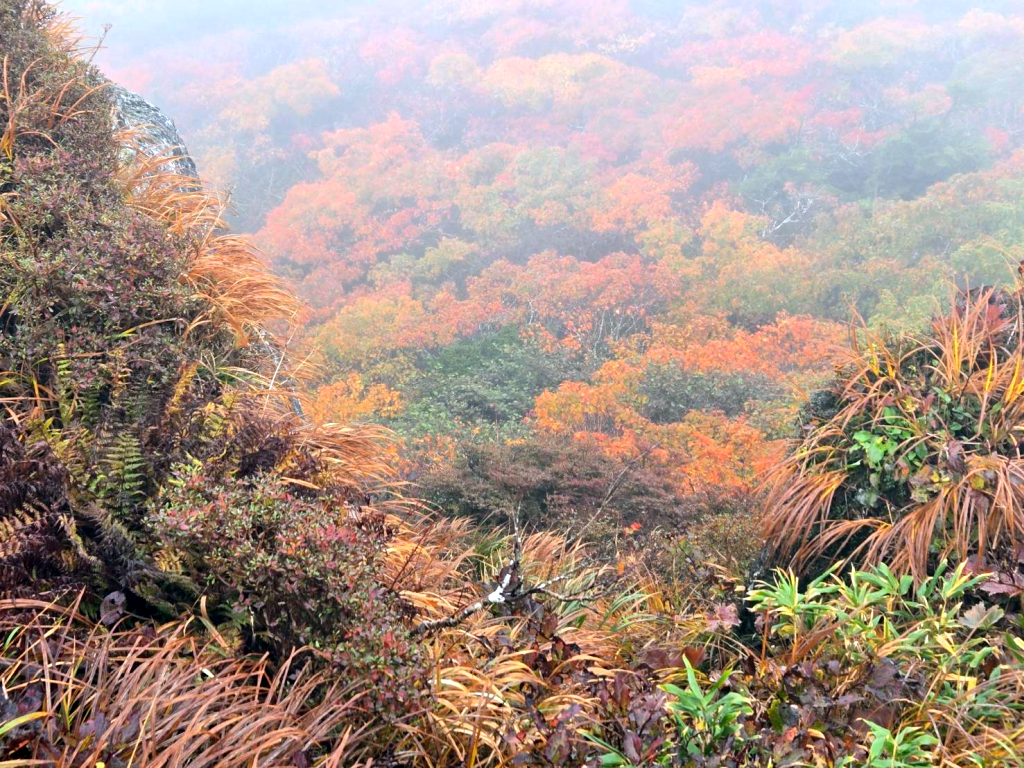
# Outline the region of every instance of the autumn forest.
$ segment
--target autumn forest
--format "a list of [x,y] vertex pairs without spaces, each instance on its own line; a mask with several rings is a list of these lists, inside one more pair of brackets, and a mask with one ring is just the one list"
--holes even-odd
[[[494,513],[525,493],[542,519],[595,508],[618,473],[646,475],[615,505],[626,524],[686,513],[696,493],[751,493],[760,474],[783,453],[797,406],[826,376],[853,316],[873,327],[915,328],[928,320],[955,282],[976,287],[1013,281],[1021,238],[1024,65],[1019,59],[1024,20],[954,4],[937,15],[909,6],[895,17],[868,2],[852,11],[843,3],[723,3],[677,8],[671,3],[448,3],[432,5],[375,4],[330,18],[248,29],[242,24],[204,40],[198,59],[185,42],[130,57],[118,52],[115,31],[108,52],[115,78],[156,102],[178,122],[206,179],[232,193],[233,217],[312,308],[303,330],[318,370],[310,385],[318,419],[386,423],[406,440],[405,470],[455,513]],[[569,487],[571,456],[587,455],[592,487]],[[510,462],[525,473],[506,489],[502,466]]]

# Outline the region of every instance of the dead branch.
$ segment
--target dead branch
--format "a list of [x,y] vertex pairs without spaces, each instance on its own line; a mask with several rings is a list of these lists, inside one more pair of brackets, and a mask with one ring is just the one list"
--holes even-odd
[[519,514],[518,508],[512,517],[513,537],[513,554],[508,563],[498,574],[498,581],[494,589],[484,597],[460,609],[449,616],[421,622],[410,631],[413,636],[430,634],[441,629],[456,627],[478,612],[495,605],[509,605],[542,595],[561,602],[589,602],[605,595],[614,587],[616,581],[604,584],[593,583],[569,593],[558,592],[551,588],[575,578],[597,564],[595,560],[587,558],[578,563],[570,570],[529,587],[525,587],[521,569],[523,546],[518,520]]

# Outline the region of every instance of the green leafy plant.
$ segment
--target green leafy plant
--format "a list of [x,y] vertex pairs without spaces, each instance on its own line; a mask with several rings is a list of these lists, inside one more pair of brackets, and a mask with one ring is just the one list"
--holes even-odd
[[977,603],[964,608],[989,577],[971,574],[964,562],[954,569],[940,561],[933,574],[917,585],[910,574],[899,574],[883,564],[867,570],[852,570],[845,579],[831,572],[799,588],[792,573],[780,571],[773,582],[761,584],[749,594],[750,605],[763,631],[762,674],[751,683],[753,690],[762,686],[776,701],[766,708],[774,732],[785,731],[784,715],[795,700],[823,702],[803,711],[807,733],[825,730],[834,735],[855,731],[865,712],[878,712],[891,732],[872,720],[871,754],[877,765],[923,765],[949,755],[1020,755],[1022,709],[1015,692],[1023,677],[1020,664],[1004,655],[1007,640],[995,629],[1004,619],[1002,608]]
[[753,714],[749,698],[737,691],[723,692],[729,681],[733,671],[727,669],[721,672],[710,686],[702,690],[692,666],[688,660],[684,660],[687,680],[687,687],[683,688],[673,684],[665,684],[662,689],[670,695],[668,709],[676,727],[679,747],[689,755],[707,758],[719,753],[728,746],[732,747],[742,727],[742,718]]
[[922,768],[935,764],[933,748],[939,743],[935,736],[916,727],[902,728],[895,733],[871,721],[865,722],[871,733],[870,746],[866,757],[862,760],[847,756],[837,765],[841,768],[855,765],[867,768]]
[[[689,660],[684,659],[686,682],[685,688],[668,682],[660,688],[667,696],[665,707],[669,720],[667,736],[661,740],[657,754],[650,755],[644,763],[662,766],[684,765],[697,759],[703,764],[710,758],[738,748],[744,718],[753,714],[750,698],[737,691],[726,691],[732,675],[732,670],[723,670],[709,686],[702,687]],[[636,766],[637,749],[632,747],[633,756],[616,749],[606,742],[589,734],[587,739],[607,750],[597,759],[601,766]]]

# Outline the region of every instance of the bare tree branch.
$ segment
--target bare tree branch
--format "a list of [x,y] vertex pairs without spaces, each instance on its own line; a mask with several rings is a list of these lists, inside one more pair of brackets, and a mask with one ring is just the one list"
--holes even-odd
[[561,602],[588,602],[607,594],[614,586],[614,580],[606,584],[599,584],[595,581],[573,592],[565,593],[554,591],[553,587],[577,577],[596,564],[593,559],[587,558],[579,562],[570,570],[525,589],[521,571],[522,541],[518,518],[520,513],[518,508],[512,517],[513,535],[513,555],[499,574],[499,581],[490,593],[446,617],[421,622],[410,631],[413,636],[429,634],[442,629],[458,626],[480,611],[492,606],[513,604],[536,596],[543,595]]

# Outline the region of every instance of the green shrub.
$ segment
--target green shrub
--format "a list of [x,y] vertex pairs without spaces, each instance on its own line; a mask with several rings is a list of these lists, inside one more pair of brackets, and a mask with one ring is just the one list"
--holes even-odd
[[262,473],[246,478],[212,471],[195,462],[176,469],[153,506],[150,523],[154,536],[164,550],[164,559],[178,564],[197,581],[213,608],[216,621],[244,637],[246,648],[267,648],[279,659],[298,647],[307,646],[349,678],[367,681],[367,693],[378,707],[396,714],[415,710],[421,683],[416,663],[418,656],[403,623],[408,611],[396,593],[385,584],[381,572],[381,557],[390,535],[381,516],[362,512],[342,495],[304,491],[278,474]]
[[560,436],[533,433],[520,440],[467,439],[458,444],[457,459],[449,465],[435,465],[419,481],[424,496],[450,514],[479,520],[502,521],[518,510],[524,523],[552,528],[587,531],[591,539],[608,544],[622,528],[635,524],[649,530],[661,525],[676,526],[691,519],[700,505],[680,494],[671,478],[646,464],[610,458],[597,444]]
[[[750,679],[751,693],[760,699],[766,693],[767,734],[780,735],[795,726],[797,733],[824,732],[837,739],[843,733],[860,734],[868,748],[851,756],[872,765],[918,765],[921,753],[937,763],[939,757],[960,759],[973,750],[983,764],[998,757],[1020,759],[1024,738],[1024,707],[1018,699],[1024,668],[1005,648],[1020,643],[996,631],[1005,621],[1000,608],[969,602],[986,577],[969,575],[964,564],[953,570],[939,563],[934,574],[916,586],[911,575],[898,575],[884,565],[865,571],[852,571],[845,580],[828,573],[803,585],[794,573],[780,572],[772,583],[763,583],[749,593],[750,606],[761,626],[763,650],[759,674]],[[928,738],[927,734],[939,735],[941,743]]]
[[1020,293],[990,291],[962,294],[947,314],[934,321],[930,335],[892,339],[869,338],[855,353],[831,395],[835,403],[809,425],[806,437],[779,471],[768,505],[766,536],[777,555],[795,554],[799,567],[851,557],[870,563],[886,562],[922,581],[940,557],[974,558],[980,570],[1016,569],[1014,551],[1021,546],[1021,521],[1024,517],[1024,463],[1019,454],[1019,432],[1024,421],[1023,348],[1019,345],[1024,325]]
[[[672,684],[666,684],[661,688],[668,696],[665,706],[671,723],[668,736],[663,739],[657,754],[646,755],[642,764],[664,766],[686,765],[693,761],[703,765],[707,759],[738,749],[743,718],[753,714],[749,698],[736,691],[722,692],[728,686],[731,670],[724,670],[714,682],[704,690],[698,681],[694,670],[687,659],[685,665],[687,684],[685,688]],[[634,746],[629,754],[619,751],[592,735],[589,740],[607,750],[597,761],[601,766],[632,766],[638,763],[639,752]]]
[[413,435],[451,432],[474,427],[515,428],[533,407],[536,395],[570,377],[571,364],[541,349],[539,344],[525,340],[519,327],[509,326],[499,330],[456,342],[438,350],[422,352],[419,356],[418,372],[404,394],[409,406],[394,426],[401,432]]

